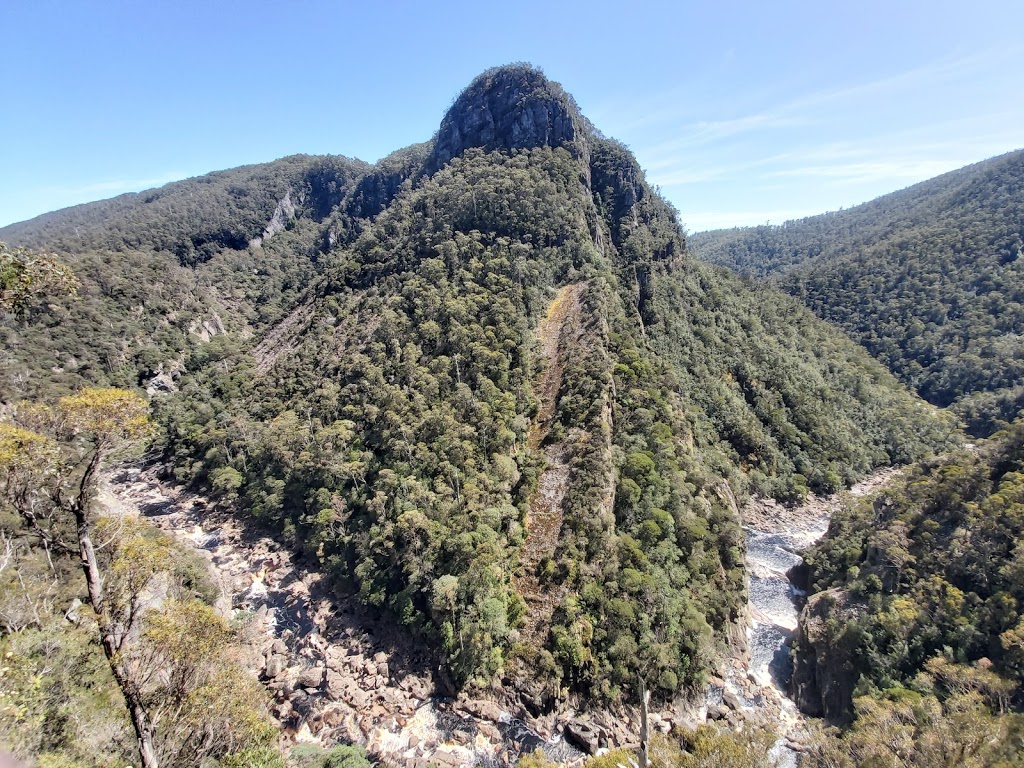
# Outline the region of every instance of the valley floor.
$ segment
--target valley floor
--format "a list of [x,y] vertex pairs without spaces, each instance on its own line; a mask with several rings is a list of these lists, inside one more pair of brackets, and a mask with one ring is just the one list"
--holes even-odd
[[543,746],[550,756],[568,764],[583,756],[556,734],[555,716],[524,722],[493,701],[445,698],[433,662],[401,630],[369,618],[355,599],[337,599],[314,568],[306,568],[268,535],[244,526],[231,516],[213,509],[203,498],[159,482],[150,469],[126,468],[109,475],[100,499],[109,514],[140,514],[206,558],[223,591],[218,607],[228,619],[242,617],[250,622],[254,666],[273,698],[272,714],[280,724],[284,743],[358,744],[394,765],[466,765],[482,759],[509,765],[521,754]]
[[[584,755],[564,739],[565,730],[579,730],[581,723],[594,722],[610,736],[610,744],[635,743],[635,713],[605,714],[578,719],[572,709],[539,718],[518,717],[497,701],[444,698],[434,663],[397,628],[372,620],[353,599],[337,599],[313,568],[306,568],[268,535],[248,528],[229,515],[211,508],[203,498],[159,482],[151,470],[124,468],[108,476],[101,499],[109,514],[140,514],[204,556],[222,586],[219,608],[226,616],[247,618],[253,631],[253,665],[275,700],[272,708],[286,743],[357,743],[394,765],[464,765],[482,760],[509,765],[521,754],[540,747],[562,763],[578,762]],[[749,657],[731,660],[711,683],[707,704],[653,714],[652,724],[663,731],[676,724],[692,727],[706,719],[763,721],[780,729],[780,743],[800,749],[804,722],[786,694],[788,645],[796,620],[796,594],[784,571],[801,560],[797,552],[821,536],[840,497],[811,498],[806,504],[791,508],[755,498],[743,511],[748,537],[748,566],[751,575]],[[849,491],[854,497],[875,491],[896,474],[884,469]]]

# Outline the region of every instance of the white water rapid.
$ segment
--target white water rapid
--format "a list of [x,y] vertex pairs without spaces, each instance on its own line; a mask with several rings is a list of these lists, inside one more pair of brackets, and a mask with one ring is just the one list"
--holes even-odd
[[[791,671],[790,646],[798,621],[798,602],[801,595],[787,575],[790,570],[803,562],[802,553],[826,533],[832,516],[847,496],[855,498],[871,494],[889,482],[899,470],[889,468],[876,472],[845,493],[826,497],[811,496],[800,506],[788,507],[769,500],[754,498],[743,508],[743,516],[747,547],[746,560],[749,577],[749,623],[748,632],[749,660],[733,663],[723,674],[721,695],[730,698],[747,715],[757,716],[777,729],[778,738],[772,752],[780,768],[795,768],[798,762],[797,750],[805,737],[804,719],[789,696]],[[709,702],[715,703],[719,694],[713,689]]]

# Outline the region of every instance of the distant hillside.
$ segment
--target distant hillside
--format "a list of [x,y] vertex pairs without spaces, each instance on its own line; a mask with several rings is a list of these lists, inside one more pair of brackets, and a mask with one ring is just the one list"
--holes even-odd
[[80,300],[35,313],[28,324],[0,323],[5,353],[0,359],[0,401],[59,394],[86,383],[157,388],[172,387],[190,350],[226,333],[217,343],[232,349],[242,339],[261,334],[285,315],[321,272],[320,257],[335,245],[353,240],[368,220],[388,204],[410,173],[421,168],[427,145],[417,145],[388,156],[374,166],[339,156],[294,156],[268,163],[213,173],[150,190],[57,211],[0,229],[0,241],[54,252],[74,269],[81,283]]
[[457,98],[432,141],[400,151],[373,167],[343,158],[297,157],[194,179],[145,193],[63,211],[0,231],[15,243],[54,250],[74,268],[83,286],[80,302],[40,310],[26,322],[6,318],[2,398],[48,395],[87,380],[149,387],[166,434],[164,457],[174,475],[272,527],[362,602],[393,615],[435,651],[449,687],[484,687],[502,677],[539,712],[551,707],[565,688],[605,703],[630,695],[639,674],[662,698],[702,685],[717,650],[738,638],[746,588],[737,500],[754,491],[785,499],[838,489],[878,465],[909,462],[943,443],[949,424],[849,340],[789,298],[691,260],[674,209],[649,186],[629,150],[595,132],[567,93],[534,68],[518,65],[484,72]]
[[1024,151],[1017,151],[960,169],[849,210],[788,222],[781,226],[714,231],[692,236],[690,246],[697,257],[752,276],[764,277],[801,300],[819,316],[837,324],[930,402],[942,406],[954,404],[975,432],[989,434],[1000,420],[1012,420],[1024,404],[1024,261]]

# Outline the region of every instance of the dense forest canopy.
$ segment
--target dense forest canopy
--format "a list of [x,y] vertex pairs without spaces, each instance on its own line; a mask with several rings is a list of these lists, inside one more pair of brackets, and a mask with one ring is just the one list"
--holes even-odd
[[[905,752],[916,757],[912,765],[930,765],[925,758],[946,738],[946,749],[992,751],[988,765],[1002,765],[995,752],[1009,765],[1022,758],[1019,735],[1024,719],[1005,713],[1019,706],[1024,677],[1024,423],[1020,422],[969,449],[919,463],[876,499],[850,504],[834,517],[827,538],[806,556],[811,597],[797,640],[795,687],[799,704],[808,711],[840,720],[855,717],[854,727],[837,746],[854,754],[877,751],[877,740],[900,723]],[[968,745],[973,728],[993,735],[992,743]]]
[[1024,308],[1024,155],[1022,150],[973,165],[847,210],[771,226],[700,233],[690,239],[696,256],[755,277],[770,277],[770,282],[801,300],[819,316],[838,325],[928,401],[943,408],[952,404],[975,434],[987,435],[1016,416],[1024,403]]
[[[4,395],[44,394],[80,381],[150,388],[166,434],[165,453],[180,481],[201,484],[284,534],[368,604],[386,609],[439,647],[456,684],[486,681],[520,657],[536,658],[542,681],[616,698],[641,671],[664,696],[702,681],[712,650],[738,618],[743,598],[742,546],[735,500],[755,491],[787,499],[838,489],[876,465],[913,460],[940,442],[948,431],[941,417],[913,399],[863,353],[796,304],[689,261],[676,213],[647,183],[628,149],[595,133],[567,95],[533,68],[518,65],[482,74],[454,103],[434,141],[397,153],[374,167],[342,158],[297,157],[194,179],[149,192],[59,212],[3,231],[2,236],[62,253],[82,281],[81,300],[4,328],[9,340]],[[544,437],[570,467],[556,546],[534,567],[529,533],[531,504],[549,458],[528,439],[547,396],[555,417]],[[533,333],[559,288],[571,286],[573,347],[543,358]],[[540,628],[539,648],[520,641],[525,603],[517,585],[552,602],[550,626]],[[538,375],[548,365],[564,369],[553,393],[538,392]],[[537,584],[524,563],[543,571]]]

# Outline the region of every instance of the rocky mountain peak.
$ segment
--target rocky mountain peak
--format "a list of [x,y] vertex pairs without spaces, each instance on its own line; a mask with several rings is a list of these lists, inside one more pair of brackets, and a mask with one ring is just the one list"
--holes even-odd
[[540,70],[527,64],[515,64],[488,70],[476,78],[459,96],[444,117],[437,135],[434,151],[435,165],[440,167],[469,148],[480,147],[488,150],[564,146],[578,156],[586,155],[586,125],[570,95],[557,83],[548,79]]

